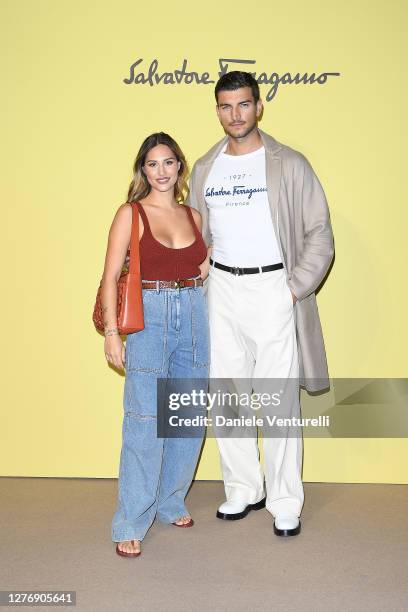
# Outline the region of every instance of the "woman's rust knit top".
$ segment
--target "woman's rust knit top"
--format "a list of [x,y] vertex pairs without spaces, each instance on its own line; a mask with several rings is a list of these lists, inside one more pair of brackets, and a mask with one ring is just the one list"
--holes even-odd
[[206,259],[207,253],[207,249],[201,234],[196,225],[190,207],[186,205],[182,205],[190,221],[194,231],[195,239],[193,243],[186,247],[180,248],[172,248],[164,245],[155,239],[151,231],[149,221],[141,203],[137,202],[137,207],[142,218],[144,226],[143,234],[139,244],[140,250],[140,260],[141,276],[143,280],[175,280],[192,278],[200,275],[199,265]]

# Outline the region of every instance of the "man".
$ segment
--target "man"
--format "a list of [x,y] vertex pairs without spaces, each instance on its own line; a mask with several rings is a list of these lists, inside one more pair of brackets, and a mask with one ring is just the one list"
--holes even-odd
[[[328,269],[334,254],[333,239],[327,202],[321,185],[305,156],[258,129],[257,123],[263,110],[258,84],[249,72],[233,71],[221,76],[215,87],[216,111],[226,136],[196,162],[191,173],[189,204],[201,211],[204,238],[211,249],[210,269],[207,289],[211,339],[210,379],[231,379],[249,381],[250,392],[262,391],[267,380],[290,380],[295,389],[288,411],[291,416],[299,414],[299,384],[311,392],[327,388],[329,384],[325,351],[315,294]],[[300,516],[304,500],[301,476],[302,460],[302,436],[264,436],[265,494],[256,435],[228,437],[216,433],[219,448],[227,501],[218,508],[217,517],[226,520],[242,519],[253,509],[267,508],[274,517],[274,533],[283,537],[300,533]]]

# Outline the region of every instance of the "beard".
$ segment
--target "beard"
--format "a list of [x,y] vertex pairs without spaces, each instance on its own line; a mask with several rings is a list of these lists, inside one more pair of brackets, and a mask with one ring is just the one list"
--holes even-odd
[[231,138],[238,139],[244,138],[249,134],[256,128],[257,124],[256,119],[253,123],[248,126],[244,126],[242,127],[242,131],[236,132],[235,133],[230,131],[227,126],[224,129],[225,131]]

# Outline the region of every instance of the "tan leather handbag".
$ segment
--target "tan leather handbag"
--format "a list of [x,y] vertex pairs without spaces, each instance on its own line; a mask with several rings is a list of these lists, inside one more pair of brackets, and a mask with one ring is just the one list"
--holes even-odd
[[[140,331],[144,328],[144,323],[140,264],[139,241],[139,213],[135,202],[132,202],[132,225],[130,243],[124,265],[117,284],[117,325],[119,334],[124,335]],[[104,332],[104,320],[101,297],[102,279],[101,279],[96,298],[93,314],[93,321],[95,326],[98,331]]]

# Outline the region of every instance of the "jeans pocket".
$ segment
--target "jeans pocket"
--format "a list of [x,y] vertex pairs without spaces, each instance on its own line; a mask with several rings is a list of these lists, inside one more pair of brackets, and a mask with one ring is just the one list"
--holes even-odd
[[142,372],[157,373],[161,372],[163,368],[166,343],[167,339],[167,312],[165,296],[163,292],[157,293],[153,290],[143,290],[143,302],[145,326],[143,330],[127,335],[125,355],[127,372],[138,371]]
[[193,353],[193,366],[199,368],[207,368],[210,363],[210,338],[207,305],[202,286],[188,292],[191,300],[192,318],[192,331]]
[[146,375],[135,371],[126,374],[124,389],[124,402],[123,402],[125,421],[125,427],[127,430],[131,423],[135,424],[141,420],[156,420],[158,407],[157,381],[158,377],[154,375]]

